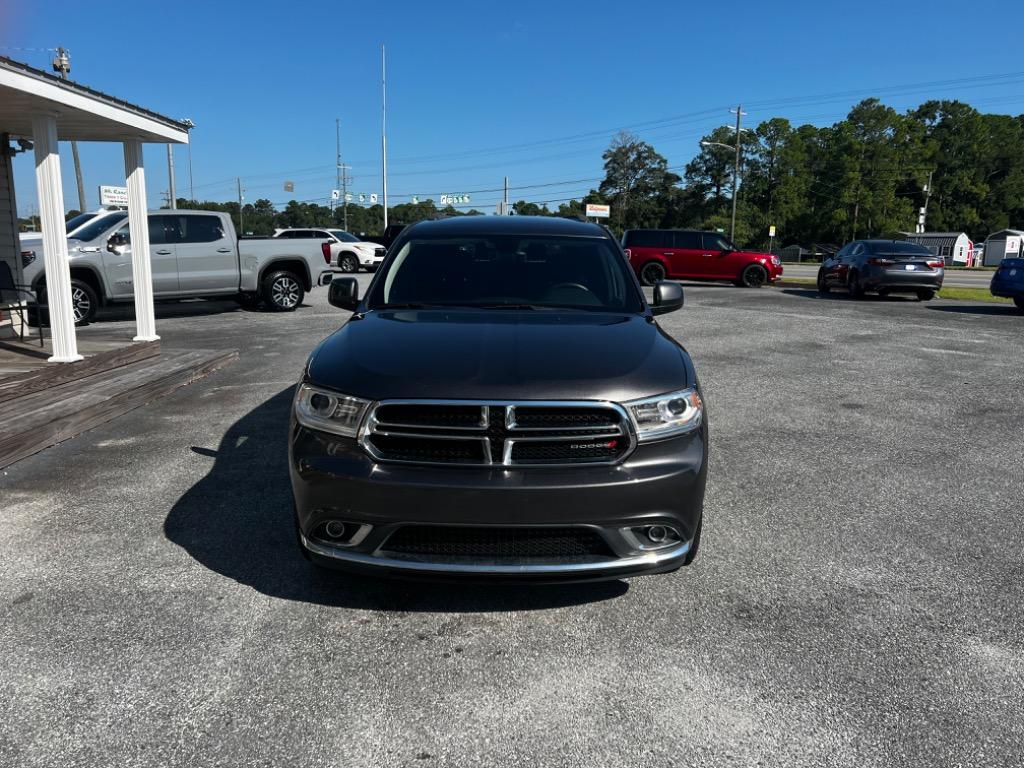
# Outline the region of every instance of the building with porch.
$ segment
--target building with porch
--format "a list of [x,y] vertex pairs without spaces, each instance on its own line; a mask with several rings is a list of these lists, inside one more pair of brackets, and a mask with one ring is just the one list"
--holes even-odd
[[7,58],[0,57],[0,259],[10,266],[16,282],[20,282],[22,266],[17,234],[17,198],[12,170],[12,157],[22,151],[34,152],[40,226],[47,287],[47,305],[52,338],[51,362],[66,363],[80,360],[71,302],[71,281],[65,227],[65,209],[58,140],[116,142],[123,145],[129,221],[132,234],[132,266],[136,323],[135,341],[158,340],[155,323],[147,221],[147,204],[142,143],[186,144],[189,138],[187,124]]

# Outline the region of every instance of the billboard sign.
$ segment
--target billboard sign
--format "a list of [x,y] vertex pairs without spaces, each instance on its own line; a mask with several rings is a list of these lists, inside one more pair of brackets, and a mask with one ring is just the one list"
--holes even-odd
[[586,217],[603,218],[610,218],[610,205],[600,204],[591,204],[586,204],[585,213]]
[[99,185],[99,197],[101,207],[128,207],[128,195],[126,187]]

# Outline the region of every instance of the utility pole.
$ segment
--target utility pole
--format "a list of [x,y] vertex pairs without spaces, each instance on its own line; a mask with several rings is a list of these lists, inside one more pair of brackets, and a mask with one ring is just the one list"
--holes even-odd
[[169,207],[173,210],[177,210],[173,152],[173,145],[168,142],[167,146],[168,172],[169,176]]
[[386,136],[386,68],[385,47],[383,43],[381,47],[382,81],[382,170],[383,204],[383,222],[385,231],[388,225],[388,205],[387,182]]
[[239,211],[239,230],[238,235],[240,239],[244,234],[243,204],[244,198],[243,194],[244,190],[241,185],[240,177],[236,177],[238,193]]
[[[73,140],[71,142],[73,160],[75,169],[80,212],[85,212],[86,208],[86,201],[82,174],[78,150],[77,141]],[[53,70],[60,74],[61,79],[66,80],[71,70],[69,52],[62,47],[57,47],[57,55],[53,61]]]
[[732,190],[732,210],[731,221],[730,240],[735,244],[735,239],[737,208],[737,200],[738,180],[741,157],[742,136],[741,131],[741,117],[745,114],[740,104],[735,111],[736,117],[735,140],[735,160]]
[[916,231],[919,234],[923,234],[926,230],[926,220],[928,207],[932,191],[932,187],[933,171],[929,171],[928,176],[928,180],[924,187],[925,199],[924,205],[920,210],[919,215],[919,219]]
[[[335,189],[341,189],[341,160],[340,137],[340,119],[336,117],[336,180]],[[332,194],[332,210],[335,206],[335,202]]]

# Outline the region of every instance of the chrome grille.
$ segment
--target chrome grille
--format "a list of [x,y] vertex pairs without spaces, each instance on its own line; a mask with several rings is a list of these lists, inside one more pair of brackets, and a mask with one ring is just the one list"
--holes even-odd
[[623,460],[636,446],[626,411],[617,404],[601,401],[540,401],[502,402],[409,400],[405,401],[382,401],[372,408],[360,433],[360,441],[365,450],[377,460],[389,462],[467,466],[544,466],[610,464]]

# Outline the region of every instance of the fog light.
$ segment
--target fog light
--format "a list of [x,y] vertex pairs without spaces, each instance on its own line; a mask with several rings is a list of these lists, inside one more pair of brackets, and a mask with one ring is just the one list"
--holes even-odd
[[668,535],[668,532],[664,526],[657,525],[655,526],[650,526],[646,531],[647,536],[652,543],[661,543],[665,541]]
[[333,539],[340,539],[344,537],[346,530],[346,525],[342,521],[332,520],[326,523],[324,529],[327,536]]

